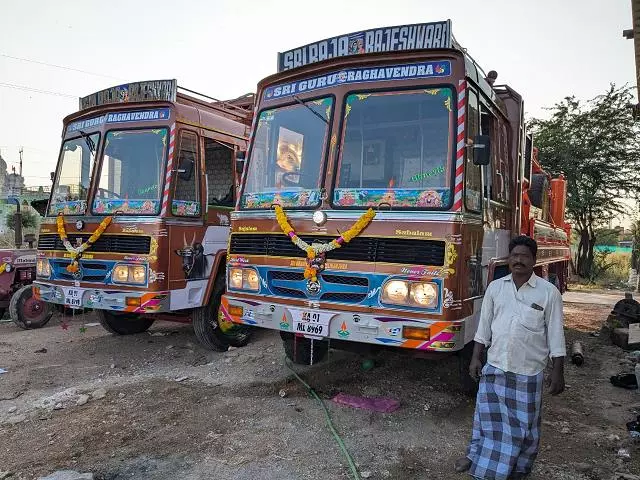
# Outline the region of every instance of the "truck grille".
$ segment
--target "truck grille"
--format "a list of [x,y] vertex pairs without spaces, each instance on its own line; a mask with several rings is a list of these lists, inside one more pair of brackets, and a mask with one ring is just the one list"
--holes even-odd
[[[100,237],[90,248],[91,252],[106,252],[136,254],[148,254],[150,250],[151,239],[149,236],[135,235],[109,235],[107,234]],[[57,234],[45,234],[39,236],[38,243],[38,250],[66,250],[61,240]],[[73,246],[77,245],[78,237],[83,244],[91,236],[90,232],[85,234],[72,234],[68,235],[68,239]]]
[[[322,290],[320,300],[328,302],[359,303],[365,300],[369,291],[369,281],[367,277],[358,274],[344,275],[322,273],[317,276]],[[272,293],[279,296],[293,298],[318,298],[308,295],[306,287],[307,282],[302,271],[288,270],[269,270],[267,274],[267,282]]]
[[[87,282],[94,282],[103,283],[107,278],[109,267],[103,263],[80,260],[80,262],[82,269],[82,281]],[[64,259],[51,259],[50,262],[54,274],[54,278],[71,281],[77,279],[65,269],[70,264],[70,260]]]
[[[328,253],[327,258],[333,260],[394,263],[410,265],[421,265],[440,266],[444,265],[445,251],[445,242],[434,240],[414,240],[390,238],[366,237],[356,237],[347,245]],[[284,257],[298,257],[303,258],[307,255],[291,242],[289,238],[283,234],[233,234],[231,238],[230,253],[244,255],[260,255]],[[310,244],[314,242],[329,243],[334,237],[304,235],[299,238]]]
[[334,292],[332,293],[326,293],[321,296],[321,301],[329,301],[347,303],[360,303],[366,298],[367,294],[347,293]]

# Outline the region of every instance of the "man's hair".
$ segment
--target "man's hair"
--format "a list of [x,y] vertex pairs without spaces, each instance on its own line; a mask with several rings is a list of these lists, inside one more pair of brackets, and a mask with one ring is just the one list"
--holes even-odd
[[525,235],[521,235],[512,239],[509,244],[509,253],[511,253],[513,249],[517,246],[524,246],[528,248],[532,254],[533,258],[536,258],[538,246],[536,241],[530,237]]

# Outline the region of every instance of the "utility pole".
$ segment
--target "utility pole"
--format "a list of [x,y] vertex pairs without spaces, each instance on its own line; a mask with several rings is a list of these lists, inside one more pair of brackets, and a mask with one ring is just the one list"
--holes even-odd
[[[623,31],[624,38],[633,40],[634,42],[635,57],[636,77],[636,83],[639,103],[640,101],[640,0],[631,0],[632,12],[632,29],[628,29]],[[635,115],[640,117],[640,103],[633,106]]]
[[[623,30],[623,37],[634,41],[635,62],[636,72],[636,83],[638,99],[638,103],[632,106],[635,119],[640,118],[640,0],[631,0],[632,14],[632,29]],[[640,227],[640,219],[636,219],[633,226],[634,230],[634,240],[632,246],[632,267],[631,265],[632,274],[630,279],[634,284],[634,291],[640,291],[640,246],[638,230]]]

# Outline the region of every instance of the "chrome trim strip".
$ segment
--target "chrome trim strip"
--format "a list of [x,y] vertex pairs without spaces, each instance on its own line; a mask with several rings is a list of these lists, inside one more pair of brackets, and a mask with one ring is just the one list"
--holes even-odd
[[[160,224],[165,219],[158,217],[136,216],[113,216],[112,223],[130,223],[153,224]],[[74,222],[79,219],[83,220],[84,222],[95,223],[100,223],[106,217],[102,216],[69,215],[64,217],[71,222]],[[56,224],[57,217],[47,216],[41,220],[41,224]]]
[[[431,212],[409,211],[378,211],[375,218],[377,220],[419,222],[431,221],[444,222],[460,222],[464,220],[475,219],[476,215],[466,215],[456,212]],[[231,212],[231,221],[244,220],[258,220],[260,219],[275,220],[275,212],[271,210],[263,211],[235,211]],[[323,210],[327,215],[328,220],[356,220],[362,215],[362,211]],[[312,221],[313,211],[287,211],[287,217],[291,219]]]

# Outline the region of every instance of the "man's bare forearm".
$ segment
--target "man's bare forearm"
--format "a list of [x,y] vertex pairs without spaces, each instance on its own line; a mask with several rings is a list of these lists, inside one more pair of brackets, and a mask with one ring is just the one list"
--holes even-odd
[[559,357],[554,357],[552,358],[552,362],[553,370],[563,372],[564,370],[564,364],[565,358],[566,357],[563,356]]
[[476,341],[474,347],[473,354],[473,358],[480,360],[482,357],[486,348],[486,346],[482,343]]

